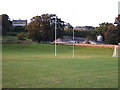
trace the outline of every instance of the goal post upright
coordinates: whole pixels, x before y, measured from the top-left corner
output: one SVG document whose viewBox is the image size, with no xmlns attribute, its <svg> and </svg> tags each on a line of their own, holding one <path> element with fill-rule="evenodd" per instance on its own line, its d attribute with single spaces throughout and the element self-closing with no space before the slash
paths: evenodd
<svg viewBox="0 0 120 90">
<path fill-rule="evenodd" d="M 74 57 L 74 26 L 73 28 L 73 59 Z"/>
<path fill-rule="evenodd" d="M 55 57 L 56 55 L 56 28 L 57 30 L 56 22 L 57 18 L 56 20 L 57 16 L 55 16 Z"/>
<path fill-rule="evenodd" d="M 75 47 L 75 26 L 73 26 L 73 44 L 72 42 L 73 46 L 73 51 L 72 49 L 73 53 L 72 51 L 73 55 L 74 56 L 72 56 L 74 60 L 75 56 L 75 49 L 74 51 Z M 73 17 L 75 17 L 75 12 L 76 14 L 75 10 L 77 9 L 73 8 L 72 11 L 73 9 L 73 14 L 72 14 L 73 16 L 72 20 L 73 18 L 73 23 L 77 22 L 74 20 L 77 20 Z"/>
<path fill-rule="evenodd" d="M 112 57 L 120 57 L 119 54 L 119 45 L 115 45 Z"/>
<path fill-rule="evenodd" d="M 113 55 L 112 57 L 116 57 L 116 46 L 115 44 Z"/>
</svg>

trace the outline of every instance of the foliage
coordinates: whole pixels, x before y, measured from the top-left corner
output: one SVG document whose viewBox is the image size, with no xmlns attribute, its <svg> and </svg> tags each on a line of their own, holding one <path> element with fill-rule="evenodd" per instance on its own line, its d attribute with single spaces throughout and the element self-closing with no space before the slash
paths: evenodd
<svg viewBox="0 0 120 90">
<path fill-rule="evenodd" d="M 118 34 L 118 43 L 120 43 L 120 23 L 118 26 L 117 24 Z"/>
<path fill-rule="evenodd" d="M 119 41 L 120 43 L 120 39 L 117 38 L 120 38 L 120 36 L 118 36 L 118 27 L 116 27 L 112 25 L 110 26 L 109 26 L 107 31 L 106 34 L 106 43 L 113 44 L 118 44 Z"/>
<path fill-rule="evenodd" d="M 0 34 L 2 34 L 2 15 L 0 15 Z"/>
<path fill-rule="evenodd" d="M 79 37 L 86 38 L 88 36 L 92 36 L 92 31 L 88 30 L 82 31 L 74 30 L 74 35 L 75 37 Z M 71 30 L 65 30 L 65 35 L 72 36 L 73 36 L 73 29 L 69 29 Z"/>
<path fill-rule="evenodd" d="M 86 39 L 85 44 L 90 44 L 89 40 L 92 38 L 89 36 L 87 36 Z"/>
<path fill-rule="evenodd" d="M 73 26 L 69 23 L 67 23 L 65 29 L 63 30 L 73 30 Z"/>
<path fill-rule="evenodd" d="M 105 40 L 105 33 L 110 25 L 112 24 L 110 23 L 108 23 L 104 22 L 106 23 L 101 23 L 99 27 L 95 30 L 94 31 L 92 34 L 95 36 L 93 36 L 94 38 L 95 41 L 96 39 L 95 40 L 96 36 L 100 35 L 103 36 L 103 40 Z"/>
<path fill-rule="evenodd" d="M 9 16 L 6 14 L 2 14 L 2 35 L 4 35 L 8 32 L 10 31 L 12 23 L 9 19 Z"/>
<path fill-rule="evenodd" d="M 12 27 L 12 32 L 25 32 L 25 30 L 26 32 L 25 27 L 19 26 L 15 26 L 17 27 Z"/>
<path fill-rule="evenodd" d="M 28 34 L 27 36 L 28 38 L 33 40 L 36 41 L 40 42 L 41 41 L 53 41 L 54 39 L 54 35 L 55 31 L 54 33 L 55 29 L 55 19 L 56 15 L 54 14 L 44 14 L 40 16 L 36 16 L 32 18 L 30 23 L 26 26 L 27 31 L 28 29 Z M 64 23 L 61 19 L 57 18 L 56 17 L 57 21 L 57 38 L 59 38 L 63 36 L 64 34 Z"/>
<path fill-rule="evenodd" d="M 18 40 L 24 40 L 25 36 L 24 32 L 20 33 L 17 35 Z"/>
<path fill-rule="evenodd" d="M 93 32 L 92 33 L 94 39 L 94 41 L 97 35 L 102 35 L 103 37 L 103 39 L 106 43 L 111 44 L 118 44 L 119 41 L 120 43 L 120 36 L 118 35 L 120 31 L 119 32 L 118 26 L 115 26 L 111 23 L 101 23 L 103 24 L 99 24 L 101 25 Z"/>
</svg>

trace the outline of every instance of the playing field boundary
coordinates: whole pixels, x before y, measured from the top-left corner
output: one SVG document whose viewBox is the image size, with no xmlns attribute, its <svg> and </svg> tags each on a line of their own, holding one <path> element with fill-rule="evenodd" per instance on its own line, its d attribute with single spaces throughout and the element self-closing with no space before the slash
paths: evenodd
<svg viewBox="0 0 120 90">
<path fill-rule="evenodd" d="M 101 48 L 109 48 L 114 49 L 115 45 L 110 45 L 98 44 L 84 44 L 76 43 L 73 45 L 83 47 L 88 47 Z M 72 44 L 70 43 L 57 43 L 57 45 L 67 45 L 72 46 Z M 53 43 L 52 42 L 52 44 L 53 44 Z"/>
<path fill-rule="evenodd" d="M 116 46 L 114 45 L 107 45 L 95 44 L 75 44 L 75 46 L 88 47 L 101 48 L 112 48 L 112 49 Z"/>
<path fill-rule="evenodd" d="M 111 45 L 107 44 L 103 45 L 105 44 L 86 44 L 74 43 L 75 46 L 85 47 L 89 47 L 100 48 L 112 48 L 112 50 L 115 46 L 116 45 Z M 30 44 L 34 43 L 34 44 L 39 42 L 31 41 L 26 41 L 22 40 L 24 41 L 18 40 L 14 40 L 12 41 L 4 41 L 1 43 L 19 43 Z M 70 43 L 55 43 L 58 45 L 65 45 L 72 46 L 74 44 Z M 54 44 L 54 42 L 49 43 L 51 42 L 46 42 L 47 44 Z M 41 42 L 41 43 L 45 43 L 45 42 Z"/>
</svg>

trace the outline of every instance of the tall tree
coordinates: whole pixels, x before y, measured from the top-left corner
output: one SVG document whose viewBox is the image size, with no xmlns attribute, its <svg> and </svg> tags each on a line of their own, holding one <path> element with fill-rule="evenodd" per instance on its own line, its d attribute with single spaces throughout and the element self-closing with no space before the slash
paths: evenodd
<svg viewBox="0 0 120 90">
<path fill-rule="evenodd" d="M 26 26 L 26 28 L 29 32 L 28 33 L 28 38 L 33 40 L 36 41 L 40 41 L 38 42 L 43 41 L 53 41 L 54 39 L 54 35 L 55 23 L 55 19 L 56 15 L 54 14 L 43 14 L 40 16 L 36 16 L 32 18 L 30 23 Z M 64 23 L 61 19 L 57 18 L 57 38 L 62 37 L 64 34 Z"/>
<path fill-rule="evenodd" d="M 110 25 L 108 28 L 107 32 L 106 33 L 106 42 L 110 44 L 118 44 L 119 41 L 120 43 L 120 40 L 118 38 L 118 26 L 115 27 L 114 25 Z"/>
<path fill-rule="evenodd" d="M 120 43 L 120 15 L 119 13 L 117 18 L 116 16 L 115 23 L 116 25 L 117 23 L 118 31 L 118 43 Z"/>
<path fill-rule="evenodd" d="M 2 34 L 2 15 L 0 15 L 0 37 Z"/>
<path fill-rule="evenodd" d="M 10 31 L 10 27 L 12 23 L 11 22 L 9 19 L 9 16 L 6 14 L 2 14 L 2 34 L 5 35 L 6 33 L 6 32 Z"/>
<path fill-rule="evenodd" d="M 65 31 L 66 30 L 73 30 L 73 27 L 70 23 L 66 23 Z"/>
</svg>

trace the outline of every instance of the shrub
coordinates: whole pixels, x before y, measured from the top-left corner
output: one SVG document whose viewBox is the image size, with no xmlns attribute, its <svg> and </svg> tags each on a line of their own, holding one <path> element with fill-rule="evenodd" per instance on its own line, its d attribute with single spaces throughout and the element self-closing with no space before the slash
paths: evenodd
<svg viewBox="0 0 120 90">
<path fill-rule="evenodd" d="M 90 44 L 89 39 L 90 41 L 90 38 L 92 37 L 88 36 L 86 38 L 85 44 Z"/>
<path fill-rule="evenodd" d="M 17 35 L 18 40 L 25 40 L 24 37 L 25 39 L 25 34 L 23 32 Z"/>
</svg>

